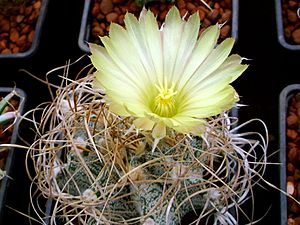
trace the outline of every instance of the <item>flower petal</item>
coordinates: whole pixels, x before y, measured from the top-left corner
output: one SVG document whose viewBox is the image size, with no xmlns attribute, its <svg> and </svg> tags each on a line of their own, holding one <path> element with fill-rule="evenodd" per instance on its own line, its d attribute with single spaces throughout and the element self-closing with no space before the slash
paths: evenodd
<svg viewBox="0 0 300 225">
<path fill-rule="evenodd" d="M 110 34 L 111 38 L 107 37 L 101 37 L 101 40 L 105 47 L 111 59 L 115 64 L 118 69 L 122 72 L 122 78 L 125 79 L 127 83 L 132 83 L 137 87 L 142 89 L 148 85 L 149 83 L 148 77 L 140 62 L 136 49 L 129 40 L 127 32 L 120 26 L 113 23 L 110 26 Z M 124 51 L 124 46 L 126 46 L 126 51 Z M 136 79 L 138 77 L 141 79 Z M 130 54 L 127 53 L 130 52 Z"/>
<path fill-rule="evenodd" d="M 182 77 L 178 82 L 178 88 L 181 89 L 192 76 L 211 52 L 214 48 L 217 43 L 217 41 L 219 34 L 220 30 L 218 25 L 214 25 L 209 27 L 201 34 L 201 35 L 197 42 L 195 47 L 187 63 L 184 68 L 184 70 L 182 73 Z"/>
<path fill-rule="evenodd" d="M 112 102 L 107 104 L 109 104 L 109 108 L 110 110 L 111 111 L 116 114 L 120 116 L 131 116 L 131 115 L 126 108 L 125 106 L 124 108 L 124 105 L 119 104 L 115 102 Z"/>
<path fill-rule="evenodd" d="M 225 110 L 229 110 L 239 99 L 239 98 L 236 92 L 232 86 L 228 85 L 221 91 L 216 94 L 212 94 L 211 96 L 205 97 L 200 96 L 196 96 L 191 100 L 189 102 L 187 106 L 182 109 L 181 110 L 178 115 L 183 115 L 200 118 L 204 118 L 216 115 L 220 113 Z"/>
<path fill-rule="evenodd" d="M 170 78 L 168 79 L 177 83 L 179 81 L 178 80 L 182 79 L 182 75 L 186 65 L 189 61 L 196 44 L 199 32 L 200 22 L 200 18 L 198 14 L 199 13 L 194 13 L 194 14 L 190 16 L 187 22 L 184 22 L 183 27 L 181 38 L 179 43 L 177 43 L 177 52 L 175 66 L 173 72 L 169 74 Z"/>
<path fill-rule="evenodd" d="M 155 139 L 161 139 L 165 137 L 166 135 L 166 125 L 162 122 L 158 122 L 160 123 L 157 123 L 154 127 L 152 131 L 152 137 Z"/>
<path fill-rule="evenodd" d="M 217 95 L 219 91 L 223 90 L 225 87 L 239 77 L 248 67 L 248 65 L 242 65 L 240 64 L 241 60 L 240 56 L 236 55 L 231 55 L 233 56 L 228 57 L 222 65 L 215 71 L 206 78 L 199 83 L 199 85 L 189 91 L 186 96 L 186 100 L 182 101 L 189 105 L 188 101 L 193 99 L 193 96 L 201 96 L 202 98 L 206 98 L 209 96 L 213 95 Z M 185 107 L 184 103 L 181 107 Z"/>
<path fill-rule="evenodd" d="M 200 119 L 195 118 L 184 115 L 176 115 L 175 117 L 167 119 L 169 120 L 169 122 L 165 121 L 165 122 L 170 125 L 168 126 L 176 130 L 177 132 L 182 133 L 191 133 L 195 135 L 200 135 L 205 131 L 204 124 L 205 126 L 205 121 Z"/>
<path fill-rule="evenodd" d="M 219 68 L 226 59 L 230 53 L 234 44 L 234 39 L 232 38 L 228 38 L 225 40 L 213 50 L 200 66 L 191 78 L 187 86 L 187 89 L 190 90 L 195 87 L 199 85 L 199 83 L 217 69 Z"/>
<path fill-rule="evenodd" d="M 151 120 L 146 117 L 142 117 L 144 118 L 139 118 L 133 121 L 133 123 L 135 126 L 135 127 L 145 130 L 151 130 L 154 126 L 155 123 Z"/>
<path fill-rule="evenodd" d="M 181 19 L 179 11 L 176 7 L 172 7 L 169 11 L 166 17 L 162 32 L 163 37 L 163 76 L 161 76 L 161 85 L 165 83 L 167 81 L 168 83 L 172 82 L 171 77 L 174 71 L 177 57 L 178 50 L 178 46 L 181 41 L 182 37 L 182 33 L 184 29 L 184 24 L 185 22 Z"/>
<path fill-rule="evenodd" d="M 136 50 L 138 55 L 147 75 L 148 75 L 148 79 L 152 81 L 153 83 L 156 82 L 156 76 L 152 76 L 156 73 L 156 68 L 153 62 L 153 61 L 151 53 L 147 50 L 148 46 L 144 40 L 143 31 L 140 27 L 139 21 L 137 19 L 133 14 L 129 13 L 127 13 L 124 20 L 125 24 L 128 34 L 130 40 L 133 44 Z M 158 45 L 162 45 L 159 43 L 157 43 L 154 49 L 159 49 Z M 157 52 L 158 56 L 162 55 L 158 53 Z M 156 34 L 157 37 L 160 34 Z M 154 41 L 152 43 L 154 46 Z M 153 57 L 157 57 L 157 56 L 153 56 Z"/>
<path fill-rule="evenodd" d="M 146 49 L 145 49 L 148 54 L 148 61 L 147 63 L 151 65 L 155 70 L 155 73 L 151 74 L 155 80 L 155 82 L 158 82 L 159 77 L 162 75 L 163 71 L 162 45 L 162 43 L 161 36 L 156 19 L 153 14 L 150 10 L 146 11 L 145 8 L 141 14 L 139 22 L 139 30 L 143 37 L 142 39 L 145 44 Z"/>
</svg>

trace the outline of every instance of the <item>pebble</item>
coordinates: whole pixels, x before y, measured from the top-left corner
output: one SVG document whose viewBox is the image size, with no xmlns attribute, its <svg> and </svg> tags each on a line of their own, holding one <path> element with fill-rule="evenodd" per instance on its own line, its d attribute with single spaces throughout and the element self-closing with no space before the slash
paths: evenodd
<svg viewBox="0 0 300 225">
<path fill-rule="evenodd" d="M 107 13 L 106 18 L 107 22 L 111 23 L 112 22 L 117 22 L 118 20 L 119 15 L 117 13 L 113 12 L 108 14 Z"/>
<path fill-rule="evenodd" d="M 288 158 L 288 161 L 292 163 L 293 164 L 295 164 L 297 156 L 298 156 L 298 150 L 297 148 L 293 148 L 288 150 L 288 156 L 287 154 Z"/>
<path fill-rule="evenodd" d="M 100 4 L 100 8 L 101 12 L 105 15 L 111 12 L 112 12 L 114 7 L 112 1 L 110 0 L 102 0 Z"/>
<path fill-rule="evenodd" d="M 10 49 L 6 48 L 3 50 L 2 50 L 1 54 L 11 54 L 12 52 Z"/>
<path fill-rule="evenodd" d="M 26 45 L 27 39 L 27 37 L 24 33 L 19 39 L 16 44 L 17 44 L 17 46 L 21 47 L 25 45 Z"/>
<path fill-rule="evenodd" d="M 33 41 L 34 36 L 35 32 L 33 29 L 28 35 L 27 39 L 29 43 L 32 43 Z"/>
<path fill-rule="evenodd" d="M 221 38 L 225 39 L 226 37 L 230 36 L 231 26 L 229 25 L 225 25 L 221 28 L 220 33 Z"/>
<path fill-rule="evenodd" d="M 220 15 L 218 10 L 214 9 L 207 14 L 207 18 L 213 23 L 216 23 L 219 18 Z"/>
<path fill-rule="evenodd" d="M 0 43 L 0 50 L 2 50 L 6 48 L 6 41 L 5 40 L 1 40 Z"/>
<path fill-rule="evenodd" d="M 298 135 L 297 131 L 296 131 L 292 129 L 287 129 L 287 137 L 293 140 L 295 140 L 298 136 Z"/>
<path fill-rule="evenodd" d="M 186 4 L 186 9 L 190 11 L 194 10 L 196 7 L 193 3 L 189 2 Z"/>
<path fill-rule="evenodd" d="M 93 26 L 92 34 L 94 35 L 103 36 L 104 34 L 104 30 L 99 26 L 95 26 L 94 28 Z"/>
<path fill-rule="evenodd" d="M 226 22 L 230 20 L 232 16 L 231 10 L 225 12 L 221 15 L 221 19 L 222 23 Z"/>
<path fill-rule="evenodd" d="M 2 33 L 3 32 L 8 32 L 10 29 L 10 24 L 9 20 L 5 19 L 1 20 L 0 25 Z"/>
<path fill-rule="evenodd" d="M 287 10 L 287 17 L 289 22 L 294 23 L 298 21 L 298 19 L 299 19 L 295 10 Z"/>
<path fill-rule="evenodd" d="M 300 29 L 298 29 L 292 32 L 293 41 L 297 44 L 300 44 Z"/>
<path fill-rule="evenodd" d="M 33 4 L 33 8 L 36 10 L 40 10 L 41 6 L 41 1 L 37 1 Z"/>
<path fill-rule="evenodd" d="M 287 166 L 287 170 L 288 174 L 293 175 L 295 172 L 295 167 L 292 163 L 288 163 Z"/>
<path fill-rule="evenodd" d="M 19 23 L 21 23 L 23 21 L 24 17 L 24 15 L 18 15 L 16 18 L 16 22 Z"/>
<path fill-rule="evenodd" d="M 13 29 L 10 30 L 10 41 L 16 43 L 17 42 L 19 38 L 19 34 L 18 30 L 13 28 Z"/>
<path fill-rule="evenodd" d="M 290 113 L 292 114 L 288 116 L 287 119 L 287 126 L 290 127 L 294 127 L 298 125 L 299 121 L 299 120 L 298 116 L 293 113 Z"/>
<path fill-rule="evenodd" d="M 288 224 L 286 225 L 295 225 L 295 223 L 294 219 L 290 218 L 288 220 Z"/>
<path fill-rule="evenodd" d="M 297 9 L 298 7 L 298 3 L 299 2 L 290 0 L 289 2 L 288 0 L 288 5 L 290 9 Z"/>
<path fill-rule="evenodd" d="M 300 225 L 300 217 L 299 216 L 294 219 L 295 225 Z"/>
<path fill-rule="evenodd" d="M 287 182 L 287 192 L 289 195 L 293 195 L 293 194 L 295 190 L 294 183 L 292 182 Z"/>
<path fill-rule="evenodd" d="M 31 14 L 33 10 L 33 7 L 31 6 L 29 6 L 25 8 L 25 16 L 27 16 Z"/>
<path fill-rule="evenodd" d="M 91 13 L 93 17 L 97 17 L 97 16 L 100 12 L 100 4 L 99 3 L 95 3 L 92 8 L 92 9 Z"/>
<path fill-rule="evenodd" d="M 124 15 L 120 15 L 118 18 L 118 24 L 123 25 L 124 25 L 124 18 L 125 16 Z"/>
</svg>

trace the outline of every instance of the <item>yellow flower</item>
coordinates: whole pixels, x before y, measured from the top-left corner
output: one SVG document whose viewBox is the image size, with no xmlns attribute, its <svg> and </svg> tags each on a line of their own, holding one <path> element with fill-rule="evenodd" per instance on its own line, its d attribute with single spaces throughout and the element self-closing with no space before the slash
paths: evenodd
<svg viewBox="0 0 300 225">
<path fill-rule="evenodd" d="M 104 47 L 93 44 L 90 44 L 92 64 L 97 68 L 95 85 L 104 89 L 111 110 L 120 116 L 132 116 L 136 117 L 134 124 L 139 129 L 152 130 L 152 135 L 157 141 L 166 135 L 166 127 L 172 128 L 179 132 L 186 133 L 201 134 L 205 118 L 216 115 L 231 108 L 240 99 L 233 87 L 228 85 L 240 76 L 247 66 L 241 64 L 242 58 L 238 55 L 229 55 L 234 43 L 234 38 L 229 38 L 217 45 L 220 28 L 218 24 L 207 28 L 198 39 L 200 20 L 197 12 L 186 21 L 180 17 L 180 13 L 176 7 L 172 7 L 167 15 L 164 25 L 159 29 L 156 19 L 152 12 L 144 9 L 141 13 L 140 18 L 136 19 L 134 15 L 127 13 L 125 17 L 126 30 L 113 22 L 110 26 L 109 37 L 100 37 Z"/>
</svg>

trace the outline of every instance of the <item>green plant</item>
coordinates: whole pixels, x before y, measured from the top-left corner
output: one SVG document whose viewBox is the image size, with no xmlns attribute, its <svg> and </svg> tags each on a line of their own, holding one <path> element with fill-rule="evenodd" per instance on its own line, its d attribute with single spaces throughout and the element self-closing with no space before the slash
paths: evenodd
<svg viewBox="0 0 300 225">
<path fill-rule="evenodd" d="M 16 90 L 15 92 L 13 89 L 13 91 L 6 95 L 0 102 L 0 135 L 6 135 L 5 132 L 13 125 L 16 120 L 18 113 L 18 109 L 16 109 L 11 105 L 10 101 L 11 101 L 13 97 L 17 96 Z M 5 171 L 3 171 L 0 167 L 0 179 L 1 179 L 6 175 Z M 0 147 L 0 153 L 8 150 L 6 147 L 2 147 L 1 149 Z"/>
<path fill-rule="evenodd" d="M 8 111 L 6 110 L 8 105 L 9 105 L 9 101 L 16 95 L 16 92 L 14 90 L 7 95 L 0 101 L 0 124 L 3 125 L 7 123 L 16 118 L 17 112 L 17 110 L 13 111 Z"/>
</svg>

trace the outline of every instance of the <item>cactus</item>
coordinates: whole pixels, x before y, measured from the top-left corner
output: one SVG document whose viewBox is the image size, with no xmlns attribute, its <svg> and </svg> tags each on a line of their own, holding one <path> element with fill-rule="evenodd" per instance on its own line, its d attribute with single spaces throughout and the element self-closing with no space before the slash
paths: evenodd
<svg viewBox="0 0 300 225">
<path fill-rule="evenodd" d="M 99 210 L 105 215 L 105 219 L 113 223 L 119 223 L 124 220 L 131 220 L 137 224 L 142 224 L 179 225 L 182 217 L 194 209 L 200 210 L 204 207 L 206 196 L 202 194 L 197 195 L 189 199 L 189 195 L 205 185 L 199 185 L 202 181 L 202 177 L 203 169 L 198 165 L 191 164 L 193 158 L 199 156 L 198 151 L 184 151 L 185 145 L 177 144 L 175 148 L 170 140 L 162 141 L 159 145 L 161 152 L 152 152 L 150 144 L 145 144 L 143 151 L 137 154 L 125 149 L 126 168 L 128 168 L 129 178 L 124 180 L 124 172 L 119 165 L 111 165 L 112 160 L 102 161 L 97 155 L 97 153 L 89 150 L 79 151 L 75 152 L 73 148 L 69 149 L 66 156 L 66 162 L 56 177 L 56 181 L 62 193 L 67 193 L 73 196 L 86 196 L 87 192 L 92 192 L 94 197 L 90 198 L 97 202 L 95 210 Z M 85 145 L 80 147 L 88 149 L 86 145 L 89 143 L 88 134 L 84 128 L 83 120 L 78 118 L 77 128 L 74 136 L 78 143 L 80 142 Z M 103 128 L 103 124 L 95 122 L 89 122 L 89 128 L 100 132 Z M 193 138 L 190 145 L 194 148 L 203 148 L 202 139 Z M 99 135 L 94 136 L 95 143 L 101 146 L 100 142 L 106 137 Z M 88 224 L 97 224 L 97 218 L 90 218 Z M 184 173 L 186 177 L 181 182 L 179 177 L 182 176 Z M 111 188 L 119 183 L 124 183 L 119 187 Z M 99 154 L 107 154 L 99 149 Z M 109 138 L 104 143 L 110 143 Z M 98 118 L 92 115 L 91 118 Z M 122 128 L 122 123 L 118 125 Z M 179 181 L 179 185 L 175 184 Z"/>
</svg>

